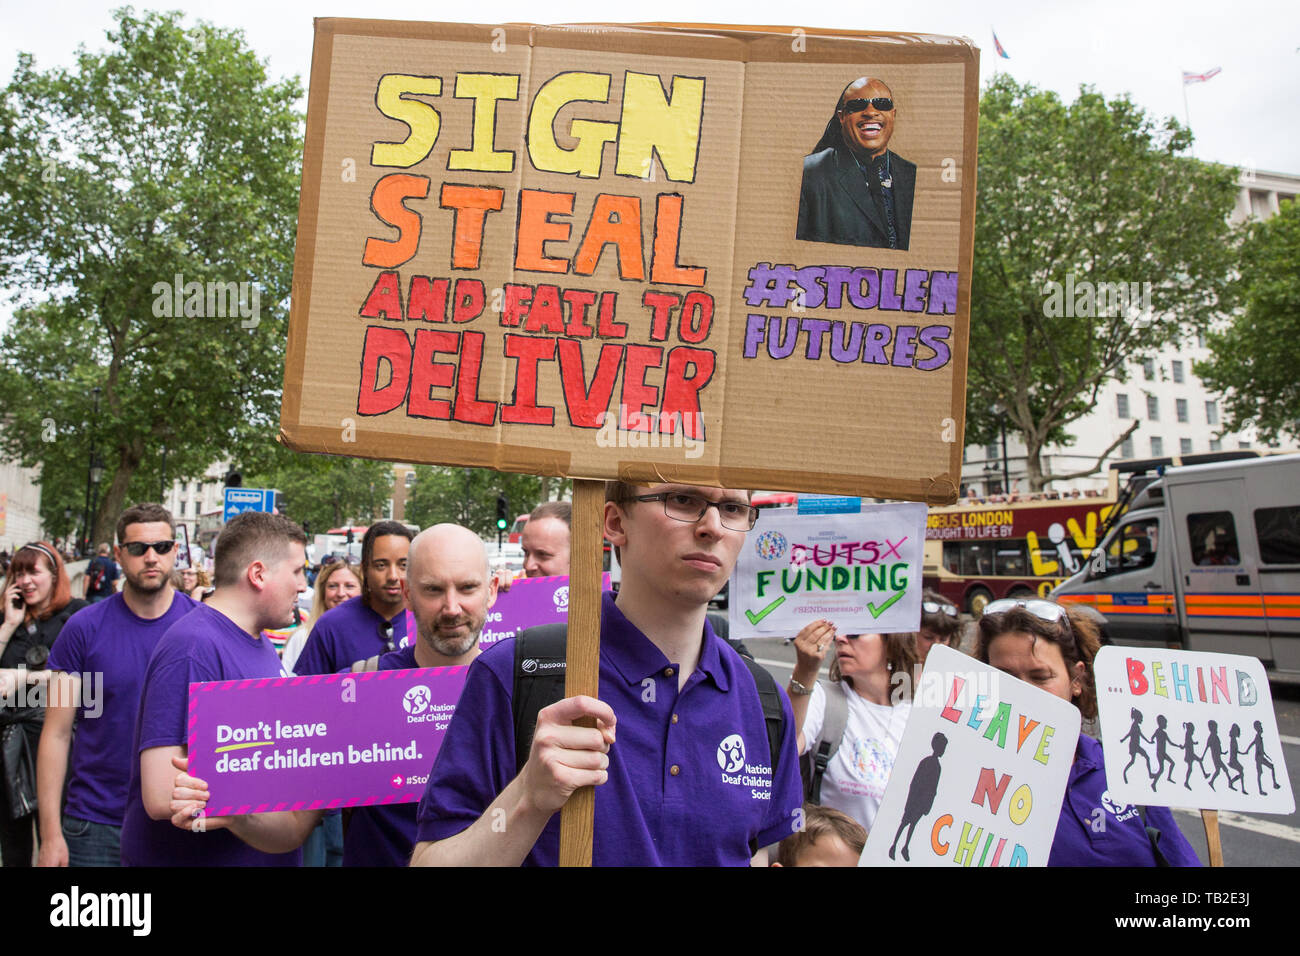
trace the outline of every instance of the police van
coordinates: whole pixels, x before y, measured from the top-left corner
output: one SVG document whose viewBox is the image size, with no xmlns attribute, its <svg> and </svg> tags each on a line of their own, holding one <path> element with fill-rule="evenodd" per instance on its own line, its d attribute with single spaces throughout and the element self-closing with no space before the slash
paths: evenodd
<svg viewBox="0 0 1300 956">
<path fill-rule="evenodd" d="M 1139 490 L 1093 552 L 1085 567 L 1050 593 L 1055 601 L 1088 605 L 1106 617 L 1111 638 L 1115 643 L 1246 654 L 1260 658 L 1272 678 L 1300 683 L 1300 453 L 1167 469 Z"/>
</svg>

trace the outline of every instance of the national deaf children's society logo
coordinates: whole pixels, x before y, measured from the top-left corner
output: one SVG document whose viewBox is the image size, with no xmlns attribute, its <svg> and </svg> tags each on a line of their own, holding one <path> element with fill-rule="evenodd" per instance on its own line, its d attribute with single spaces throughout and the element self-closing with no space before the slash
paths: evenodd
<svg viewBox="0 0 1300 956">
<path fill-rule="evenodd" d="M 407 714 L 415 716 L 424 713 L 430 706 L 432 697 L 430 689 L 424 685 L 417 685 L 410 688 L 403 697 L 403 706 Z"/>
<path fill-rule="evenodd" d="M 567 611 L 569 600 L 569 587 L 565 585 L 557 588 L 553 595 L 553 601 L 558 611 Z"/>
<path fill-rule="evenodd" d="M 724 773 L 736 773 L 745 765 L 745 750 L 743 740 L 739 734 L 731 734 L 722 740 L 717 751 L 717 762 Z"/>
<path fill-rule="evenodd" d="M 786 538 L 780 531 L 770 530 L 759 534 L 755 541 L 755 549 L 759 557 L 769 561 L 774 561 L 783 556 L 789 546 Z"/>
<path fill-rule="evenodd" d="M 1119 823 L 1138 815 L 1137 808 L 1124 803 L 1116 803 L 1107 790 L 1101 796 L 1102 805 Z"/>
</svg>

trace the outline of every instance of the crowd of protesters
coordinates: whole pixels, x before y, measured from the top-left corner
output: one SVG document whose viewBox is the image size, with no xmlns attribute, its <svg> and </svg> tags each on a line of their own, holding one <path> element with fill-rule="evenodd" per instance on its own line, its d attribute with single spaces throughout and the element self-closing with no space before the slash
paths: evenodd
<svg viewBox="0 0 1300 956">
<path fill-rule="evenodd" d="M 847 634 L 823 619 L 793 635 L 796 663 L 784 691 L 708 614 L 759 514 L 745 491 L 671 484 L 648 486 L 609 482 L 602 528 L 623 569 L 620 590 L 603 596 L 599 700 L 518 682 L 516 639 L 500 640 L 480 654 L 479 633 L 508 577 L 490 569 L 481 538 L 456 525 L 437 525 L 417 535 L 398 522 L 376 522 L 364 535 L 359 563 L 335 560 L 317 569 L 308 613 L 298 606 L 307 589 L 306 535 L 283 516 L 248 512 L 228 522 L 214 545 L 211 579 L 202 567 L 176 570 L 175 521 L 159 504 L 138 504 L 122 513 L 113 548 L 101 547 L 84 599 L 74 597 L 61 553 L 46 541 L 18 548 L 6 569 L 0 643 L 4 784 L 0 789 L 0 857 L 5 865 L 317 865 L 394 866 L 480 863 L 553 865 L 558 859 L 558 810 L 579 787 L 595 786 L 595 864 L 839 866 L 855 864 L 881 805 L 911 708 L 911 692 L 934 644 L 960 646 L 964 630 L 955 605 L 925 591 L 919 631 L 908 634 Z M 466 686 L 419 803 L 335 813 L 306 811 L 206 817 L 207 782 L 188 773 L 186 713 L 191 682 L 470 664 Z M 1097 715 L 1092 660 L 1099 644 L 1095 621 L 1047 601 L 992 602 L 976 626 L 975 657 L 1075 704 L 1085 718 Z M 1086 818 L 1106 787 L 1099 743 L 1081 736 L 1051 855 L 1051 865 L 1198 865 L 1167 810 L 1097 840 Z M 568 574 L 570 507 L 550 501 L 534 511 L 525 530 L 526 576 Z M 717 780 L 716 767 L 730 758 L 713 729 L 726 726 L 745 742 L 766 741 L 766 753 L 737 755 L 737 767 L 760 763 L 771 778 L 762 800 Z M 563 625 L 526 631 L 519 641 L 563 655 Z M 47 704 L 16 706 L 18 686 L 47 688 Z M 1146 832 L 1153 825 L 1166 836 L 1158 852 Z"/>
</svg>

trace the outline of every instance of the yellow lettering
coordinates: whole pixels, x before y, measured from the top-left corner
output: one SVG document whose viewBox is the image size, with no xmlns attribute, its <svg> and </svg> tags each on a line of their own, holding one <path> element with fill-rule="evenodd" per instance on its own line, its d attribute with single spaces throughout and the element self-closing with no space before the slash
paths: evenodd
<svg viewBox="0 0 1300 956">
<path fill-rule="evenodd" d="M 546 82 L 538 91 L 531 108 L 528 127 L 528 149 L 531 162 L 537 170 L 575 174 L 592 179 L 599 175 L 604 144 L 618 136 L 619 124 L 581 119 L 572 120 L 569 125 L 570 135 L 578 141 L 573 150 L 560 147 L 555 138 L 554 121 L 560 110 L 571 101 L 607 103 L 610 79 L 608 75 L 583 72 L 560 73 Z"/>
<path fill-rule="evenodd" d="M 455 98 L 471 98 L 475 101 L 473 115 L 472 150 L 453 149 L 449 152 L 447 169 L 493 172 L 509 172 L 513 170 L 515 155 L 511 150 L 494 150 L 497 100 L 518 100 L 519 77 L 515 75 L 461 73 L 456 75 Z"/>
<path fill-rule="evenodd" d="M 372 147 L 371 166 L 408 168 L 424 160 L 432 150 L 440 131 L 440 114 L 430 105 L 419 100 L 406 99 L 408 95 L 441 95 L 441 79 L 437 77 L 400 74 L 386 74 L 380 78 L 376 91 L 375 102 L 380 112 L 407 125 L 410 133 L 402 143 L 375 142 Z"/>
<path fill-rule="evenodd" d="M 659 76 L 628 71 L 625 77 L 616 169 L 619 175 L 643 176 L 657 150 L 668 180 L 693 183 L 702 116 L 705 84 L 704 78 L 673 76 L 671 99 L 666 98 Z"/>
</svg>

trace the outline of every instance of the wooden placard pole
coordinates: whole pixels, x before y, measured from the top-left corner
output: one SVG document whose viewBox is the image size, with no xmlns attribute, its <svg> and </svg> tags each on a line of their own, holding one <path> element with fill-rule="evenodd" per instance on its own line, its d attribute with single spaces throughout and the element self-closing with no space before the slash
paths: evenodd
<svg viewBox="0 0 1300 956">
<path fill-rule="evenodd" d="M 604 481 L 574 478 L 571 535 L 570 581 L 565 696 L 585 695 L 598 697 L 599 672 Z M 595 788 L 585 787 L 574 792 L 561 810 L 560 866 L 590 866 L 592 861 L 594 801 Z M 584 719 L 580 724 L 594 727 L 594 720 Z"/>
<path fill-rule="evenodd" d="M 1217 814 L 1217 810 L 1202 810 L 1201 812 L 1206 836 L 1210 867 L 1223 867 L 1223 859 Z"/>
</svg>

